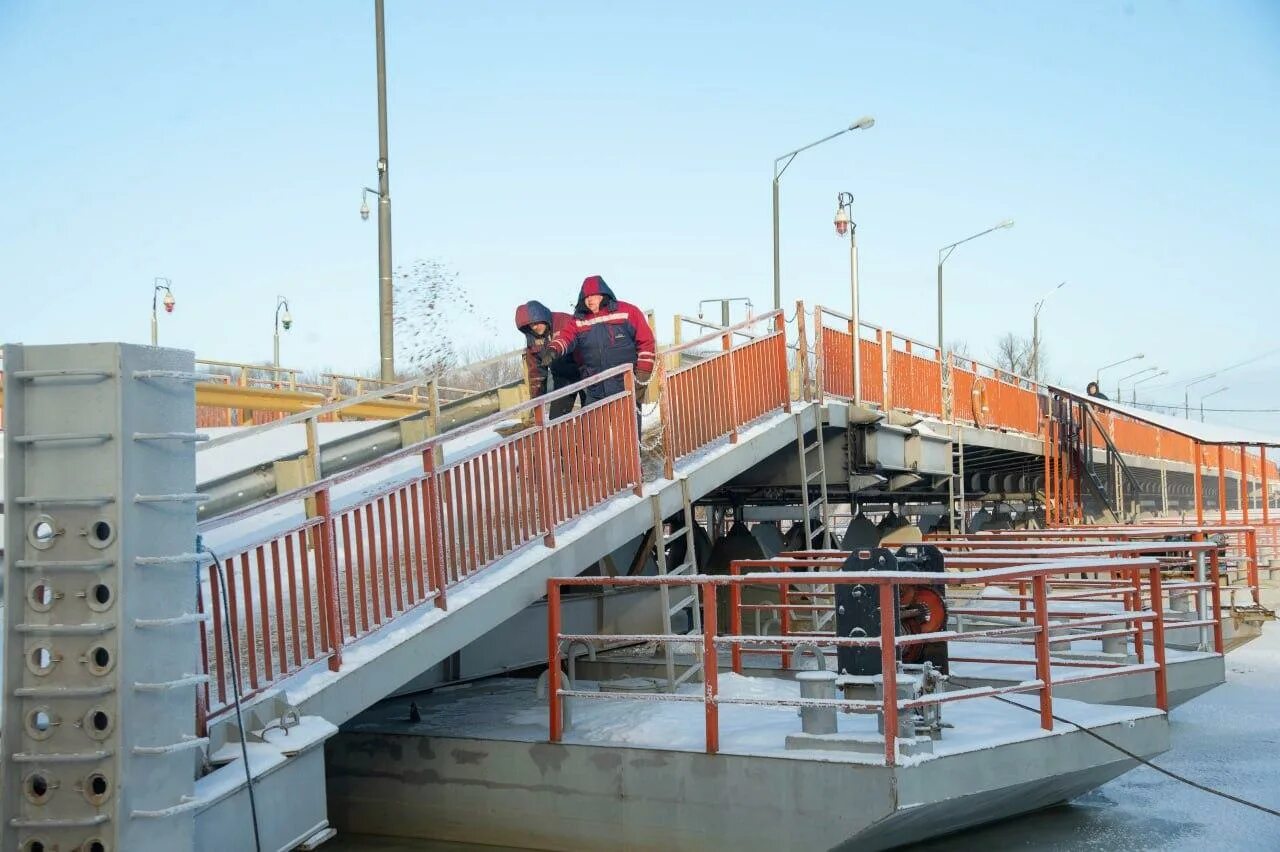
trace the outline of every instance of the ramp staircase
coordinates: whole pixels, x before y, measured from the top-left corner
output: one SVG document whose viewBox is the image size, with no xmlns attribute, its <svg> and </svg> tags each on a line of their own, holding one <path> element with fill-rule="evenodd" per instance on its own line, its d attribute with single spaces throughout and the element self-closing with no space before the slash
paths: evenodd
<svg viewBox="0 0 1280 852">
<path fill-rule="evenodd" d="M 1135 519 L 1137 512 L 1138 481 L 1091 405 L 1081 400 L 1057 397 L 1052 402 L 1052 427 L 1056 436 L 1056 456 L 1050 461 L 1052 481 L 1057 482 L 1058 492 L 1054 499 L 1073 518 L 1093 517 L 1105 522 L 1125 523 Z M 1096 452 L 1103 452 L 1103 462 L 1096 461 Z"/>
<path fill-rule="evenodd" d="M 658 576 L 681 577 L 698 574 L 697 553 L 694 532 L 695 520 L 688 479 L 682 476 L 679 481 L 682 508 L 675 523 L 664 520 L 660 495 L 654 494 L 650 497 L 656 541 L 655 552 Z M 673 604 L 671 586 L 664 584 L 658 587 L 663 617 L 662 632 L 669 636 L 679 633 L 698 638 L 702 633 L 701 606 L 698 586 L 678 583 L 674 588 L 686 591 Z M 675 692 L 680 685 L 696 676 L 701 678 L 703 667 L 700 656 L 692 655 L 695 662 L 677 675 L 676 646 L 670 642 L 663 642 L 663 651 L 669 692 Z M 668 548 L 683 539 L 685 559 L 679 565 L 671 566 L 668 561 Z M 675 619 L 682 613 L 688 613 L 687 629 L 678 632 Z"/>
</svg>

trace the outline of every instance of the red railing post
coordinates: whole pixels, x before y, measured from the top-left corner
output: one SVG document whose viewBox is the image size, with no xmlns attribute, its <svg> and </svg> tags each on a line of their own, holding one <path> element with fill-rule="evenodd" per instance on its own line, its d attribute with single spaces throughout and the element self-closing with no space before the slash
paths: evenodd
<svg viewBox="0 0 1280 852">
<path fill-rule="evenodd" d="M 627 439 L 627 445 L 634 448 L 634 452 L 628 452 L 628 465 L 630 469 L 630 477 L 633 484 L 632 493 L 638 497 L 642 497 L 644 492 L 639 427 L 635 430 L 623 429 L 627 434 L 635 437 Z M 624 386 L 627 398 L 637 403 L 637 421 L 639 422 L 640 401 L 641 397 L 636 384 L 634 371 L 629 370 L 624 373 Z M 656 371 L 661 369 L 660 362 L 654 366 Z"/>
<path fill-rule="evenodd" d="M 1047 582 L 1044 574 L 1033 577 L 1032 583 L 1036 625 L 1038 629 L 1035 642 L 1037 679 L 1042 681 L 1040 692 L 1040 713 L 1042 729 L 1052 731 L 1053 725 L 1051 673 L 1049 639 L 1050 628 L 1047 604 Z"/>
<path fill-rule="evenodd" d="M 321 579 L 323 603 L 322 611 L 330 654 L 328 666 L 331 671 L 337 671 L 341 668 L 343 636 L 338 604 L 338 580 L 333 523 L 329 489 L 323 488 L 315 493 L 316 510 L 322 521 L 317 528 L 318 549 L 317 558 L 320 568 L 318 574 Z"/>
<path fill-rule="evenodd" d="M 730 632 L 733 637 L 739 637 L 743 636 L 741 607 L 742 603 L 741 585 L 733 582 L 729 587 L 730 606 L 729 604 Z M 733 672 L 741 674 L 742 670 L 742 654 L 741 645 L 735 641 L 731 646 L 731 667 Z M 741 572 L 736 564 L 730 563 L 730 576 L 739 576 Z"/>
<path fill-rule="evenodd" d="M 722 350 L 725 354 L 729 379 L 727 387 L 719 390 L 723 393 L 727 393 L 729 398 L 731 426 L 729 436 L 730 443 L 735 445 L 738 441 L 738 429 L 741 424 L 739 395 L 740 391 L 736 375 L 735 354 L 732 348 L 732 333 L 727 333 L 722 336 Z"/>
<path fill-rule="evenodd" d="M 894 383 L 892 375 L 893 369 L 893 333 L 886 329 L 883 336 L 882 363 L 882 402 L 883 410 L 887 412 L 894 407 L 893 393 L 894 389 Z"/>
<path fill-rule="evenodd" d="M 1260 453 L 1261 502 L 1261 514 L 1264 527 L 1270 523 L 1269 512 L 1269 501 L 1270 503 L 1268 484 L 1268 464 L 1265 446 L 1260 446 Z"/>
<path fill-rule="evenodd" d="M 424 476 L 423 485 L 423 507 L 424 531 L 428 578 L 437 593 L 436 604 L 441 610 L 447 610 L 447 583 L 443 568 L 443 553 L 441 531 L 441 516 L 434 447 L 427 447 L 422 454 Z M 521 492 L 522 497 L 528 496 Z"/>
<path fill-rule="evenodd" d="M 785 315 L 784 311 L 779 310 L 774 321 L 774 330 L 779 333 L 778 354 L 778 374 L 781 381 L 783 404 L 784 411 L 788 413 L 792 412 L 792 405 L 789 376 L 787 364 L 787 357 Z"/>
<path fill-rule="evenodd" d="M 558 742 L 562 739 L 563 723 L 561 707 L 560 684 L 559 635 L 561 631 L 561 588 L 554 578 L 548 581 L 548 638 L 548 675 L 549 737 L 550 742 Z"/>
<path fill-rule="evenodd" d="M 1227 523 L 1226 479 L 1225 460 L 1225 450 L 1223 445 L 1219 444 L 1217 450 L 1218 488 L 1217 496 L 1219 507 L 1219 519 L 1222 526 Z"/>
<path fill-rule="evenodd" d="M 891 617 L 885 618 L 882 614 L 895 612 L 895 588 L 889 581 L 882 581 L 878 584 L 881 619 L 880 643 L 882 674 L 884 735 L 885 743 L 885 761 L 887 766 L 893 766 L 896 762 L 898 719 L 898 700 L 896 678 L 897 655 L 896 646 L 895 618 Z"/>
<path fill-rule="evenodd" d="M 1155 673 L 1156 705 L 1160 710 L 1168 712 L 1168 705 L 1164 624 L 1161 578 L 1161 568 L 1157 565 L 1149 568 L 1149 591 L 1151 598 L 1151 608 L 1155 616 L 1153 623 L 1153 648 L 1155 661 L 1157 668 Z"/>
<path fill-rule="evenodd" d="M 1244 530 L 1246 558 L 1248 559 L 1247 580 L 1253 596 L 1255 603 L 1261 605 L 1259 582 L 1258 553 L 1256 529 L 1249 528 Z"/>
<path fill-rule="evenodd" d="M 715 755 L 719 750 L 718 709 L 718 659 L 716 646 L 717 624 L 717 588 L 715 584 L 709 583 L 703 586 L 703 611 L 702 624 L 704 637 L 703 660 L 706 752 Z"/>
<path fill-rule="evenodd" d="M 539 519 L 544 531 L 543 539 L 545 547 L 555 548 L 555 518 L 552 502 L 552 461 L 546 422 L 546 405 L 540 405 L 534 408 L 535 438 L 538 460 L 536 467 L 538 471 Z"/>
<path fill-rule="evenodd" d="M 1215 651 L 1220 654 L 1224 653 L 1223 634 L 1221 619 L 1221 594 L 1219 568 L 1219 558 L 1216 546 L 1209 551 L 1209 572 L 1211 583 L 1211 604 L 1213 608 Z"/>
<path fill-rule="evenodd" d="M 824 329 L 822 318 L 822 305 L 816 305 L 814 309 L 815 389 L 815 400 L 820 404 L 824 403 L 826 390 L 825 386 L 826 380 Z"/>
</svg>

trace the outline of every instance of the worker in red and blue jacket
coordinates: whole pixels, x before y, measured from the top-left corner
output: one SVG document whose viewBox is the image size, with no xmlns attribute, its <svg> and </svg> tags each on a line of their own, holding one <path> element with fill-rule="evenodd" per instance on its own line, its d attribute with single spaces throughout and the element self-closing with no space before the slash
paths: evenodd
<svg viewBox="0 0 1280 852">
<path fill-rule="evenodd" d="M 557 331 L 550 343 L 551 354 L 562 356 L 571 353 L 578 359 L 584 379 L 622 364 L 632 364 L 638 385 L 647 383 L 655 367 L 655 339 L 644 313 L 634 305 L 619 301 L 601 276 L 595 275 L 586 278 L 581 286 L 573 324 Z M 603 399 L 622 391 L 625 385 L 621 375 L 588 386 L 584 392 L 584 404 Z"/>
<path fill-rule="evenodd" d="M 553 312 L 539 301 L 531 301 L 517 307 L 515 317 L 515 325 L 525 335 L 526 343 L 524 360 L 531 397 L 539 397 L 551 389 L 558 389 L 579 381 L 582 376 L 576 356 L 567 355 L 556 358 L 544 366 L 540 359 L 556 333 L 574 325 L 574 316 L 561 312 Z M 573 409 L 574 401 L 582 394 L 575 394 L 555 399 L 549 407 L 550 418 L 561 417 Z"/>
</svg>

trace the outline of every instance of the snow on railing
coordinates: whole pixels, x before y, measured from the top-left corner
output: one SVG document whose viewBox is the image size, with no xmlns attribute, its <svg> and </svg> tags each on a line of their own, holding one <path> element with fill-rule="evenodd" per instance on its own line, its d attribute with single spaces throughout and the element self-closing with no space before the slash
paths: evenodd
<svg viewBox="0 0 1280 852">
<path fill-rule="evenodd" d="M 240 697 L 253 696 L 311 663 L 327 658 L 331 671 L 341 668 L 343 647 L 428 601 L 447 610 L 447 589 L 536 539 L 554 547 L 556 528 L 626 491 L 638 493 L 642 487 L 633 373 L 623 365 L 363 465 L 200 524 L 202 534 L 248 518 L 270 518 L 273 511 L 307 500 L 315 517 L 281 532 L 269 532 L 219 559 L 227 589 L 223 597 L 212 566 L 208 594 L 202 594 L 202 612 L 211 613 L 214 623 L 202 625 L 201 641 L 213 685 L 204 696 L 208 720 L 230 710 L 232 661 L 241 670 Z M 340 510 L 331 509 L 332 488 L 407 457 L 422 458 L 422 472 L 366 495 Z M 522 416 L 532 414 L 532 427 L 487 444 L 461 458 L 440 464 L 444 444 Z M 548 404 L 619 376 L 625 390 L 553 421 L 548 418 Z M 228 644 L 223 619 L 228 622 L 234 639 Z"/>
<path fill-rule="evenodd" d="M 839 570 L 850 555 L 842 552 L 735 562 L 738 571 L 754 570 L 765 573 L 655 577 L 551 578 L 548 582 L 548 655 L 549 741 L 561 742 L 565 730 L 564 699 L 700 701 L 704 706 L 706 752 L 720 751 L 719 707 L 743 703 L 768 706 L 833 707 L 852 713 L 882 714 L 885 765 L 898 763 L 898 716 L 926 705 L 1022 692 L 1038 694 L 1040 728 L 1053 731 L 1053 686 L 1125 675 L 1152 673 L 1157 708 L 1168 711 L 1161 562 L 1153 557 L 1053 559 L 1036 564 L 954 573 L 895 571 L 852 572 Z M 832 634 L 764 636 L 742 632 L 742 587 L 768 585 L 786 589 L 829 590 L 844 583 L 876 588 L 880 612 L 895 611 L 905 588 L 927 585 L 1007 587 L 1024 585 L 1030 592 L 1001 598 L 1030 608 L 1002 610 L 1009 624 L 989 629 L 957 631 L 946 626 L 927 632 L 896 634 L 896 619 L 881 618 L 880 636 L 843 637 Z M 721 693 L 718 683 L 721 648 L 730 648 L 730 668 L 741 672 L 741 648 L 795 652 L 800 644 L 823 648 L 856 647 L 878 650 L 884 684 L 880 700 L 737 698 Z M 702 695 L 662 692 L 596 692 L 561 686 L 563 656 L 569 642 L 610 642 L 696 643 L 705 679 Z M 561 596 L 563 589 L 587 585 L 624 587 L 665 585 L 701 594 L 702 634 L 573 634 L 561 630 Z M 927 694 L 912 699 L 898 698 L 898 663 L 905 649 L 931 642 L 981 642 L 995 640 L 1033 649 L 1030 658 L 979 658 L 990 665 L 1034 666 L 1035 678 L 1019 677 L 1008 686 L 984 686 Z M 1090 672 L 1054 677 L 1051 645 L 1063 641 L 1063 631 L 1072 630 L 1071 641 L 1139 637 L 1147 624 L 1152 634 L 1151 661 L 1128 663 L 1102 660 Z M 1049 605 L 1070 599 L 1049 595 L 1058 585 L 1079 586 L 1069 578 L 1085 571 L 1106 577 L 1117 607 L 1076 616 L 1069 626 L 1062 623 L 1064 610 Z M 720 631 L 718 596 L 728 593 L 729 630 Z"/>
</svg>

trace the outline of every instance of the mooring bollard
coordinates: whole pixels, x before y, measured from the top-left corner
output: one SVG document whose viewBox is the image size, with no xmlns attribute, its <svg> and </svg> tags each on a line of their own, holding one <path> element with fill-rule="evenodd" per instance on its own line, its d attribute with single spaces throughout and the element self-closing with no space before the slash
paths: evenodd
<svg viewBox="0 0 1280 852">
<path fill-rule="evenodd" d="M 818 670 L 797 672 L 796 679 L 799 683 L 801 698 L 824 699 L 832 699 L 836 697 L 835 683 L 837 675 L 834 671 Z M 837 732 L 836 708 L 832 706 L 807 706 L 801 708 L 802 732 L 809 734 L 833 734 Z"/>
</svg>

